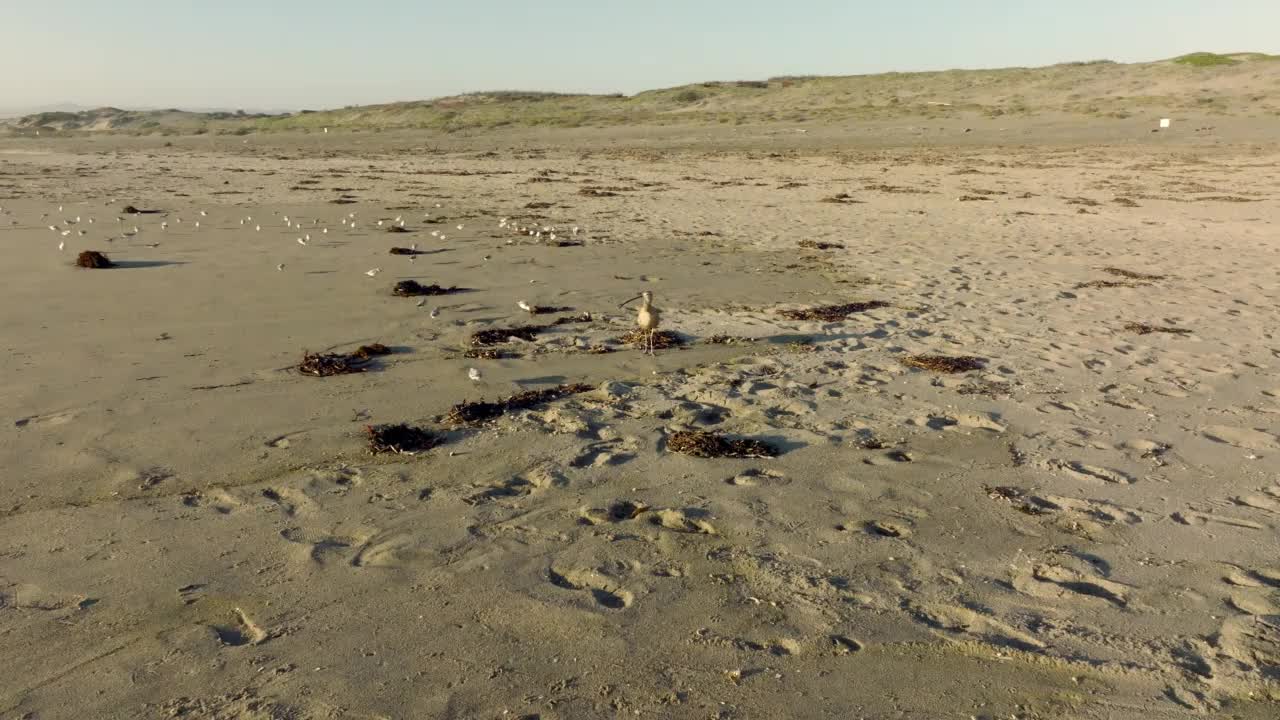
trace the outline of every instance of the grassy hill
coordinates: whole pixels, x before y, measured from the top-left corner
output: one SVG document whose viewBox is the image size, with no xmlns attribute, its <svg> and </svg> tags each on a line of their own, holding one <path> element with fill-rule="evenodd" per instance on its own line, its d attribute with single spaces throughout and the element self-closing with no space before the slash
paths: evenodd
<svg viewBox="0 0 1280 720">
<path fill-rule="evenodd" d="M 680 124 L 703 125 L 775 122 L 820 124 L 872 119 L 1025 116 L 1056 114 L 1117 118 L 1193 111 L 1210 115 L 1280 116 L 1280 56 L 1257 53 L 1194 53 L 1158 62 L 1121 64 L 1103 60 L 1060 64 L 1048 67 L 904 73 L 834 77 L 781 77 L 758 81 L 709 82 L 624 95 L 585 95 L 508 91 L 477 93 L 428 100 L 276 115 L 183 112 L 179 110 L 135 111 L 105 108 L 73 113 L 39 113 L 8 122 L 9 132 L 18 134 L 107 132 L 141 134 L 242 134 L 277 131 L 364 130 L 413 128 L 449 132 L 537 126 L 565 127 Z"/>
</svg>

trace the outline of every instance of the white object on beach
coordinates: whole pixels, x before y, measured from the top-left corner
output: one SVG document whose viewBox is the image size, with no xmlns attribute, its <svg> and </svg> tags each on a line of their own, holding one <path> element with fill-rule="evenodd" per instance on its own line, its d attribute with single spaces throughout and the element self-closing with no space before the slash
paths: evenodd
<svg viewBox="0 0 1280 720">
<path fill-rule="evenodd" d="M 365 272 L 366 276 L 373 277 L 377 275 L 377 274 L 381 272 L 381 268 L 374 268 Z"/>
<path fill-rule="evenodd" d="M 468 376 L 470 380 L 477 382 L 481 380 L 481 375 L 480 371 L 475 368 L 470 368 L 468 371 Z"/>
<path fill-rule="evenodd" d="M 1159 128 L 1164 129 L 1170 128 L 1171 124 L 1171 119 L 1167 118 L 1162 118 L 1159 122 Z"/>
</svg>

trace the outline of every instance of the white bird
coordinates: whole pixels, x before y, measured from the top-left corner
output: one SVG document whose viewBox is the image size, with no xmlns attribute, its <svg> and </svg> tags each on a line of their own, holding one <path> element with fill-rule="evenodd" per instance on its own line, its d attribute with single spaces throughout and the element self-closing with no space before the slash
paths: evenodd
<svg viewBox="0 0 1280 720">
<path fill-rule="evenodd" d="M 479 370 L 475 368 L 469 368 L 468 372 L 468 376 L 470 380 L 477 382 L 481 380 L 481 374 Z"/>
<path fill-rule="evenodd" d="M 365 272 L 366 276 L 373 277 L 377 275 L 377 274 L 381 272 L 381 268 L 374 268 Z"/>
<path fill-rule="evenodd" d="M 58 232 L 58 228 L 54 225 L 50 225 L 49 224 L 48 229 L 55 232 Z"/>
<path fill-rule="evenodd" d="M 433 237 L 439 237 L 439 231 L 433 231 L 429 234 Z M 55 229 L 57 228 L 52 228 L 54 227 L 50 225 L 51 229 Z"/>
<path fill-rule="evenodd" d="M 520 309 L 528 313 L 533 314 L 535 309 L 525 301 L 521 300 L 516 304 Z"/>
<path fill-rule="evenodd" d="M 168 223 L 166 222 L 162 222 L 161 225 L 161 229 L 163 230 L 167 229 L 168 225 Z"/>
<path fill-rule="evenodd" d="M 572 229 L 572 234 L 576 236 L 579 232 L 579 227 L 575 226 Z"/>
<path fill-rule="evenodd" d="M 328 228 L 323 228 L 322 230 L 322 234 L 327 234 L 328 230 Z"/>
<path fill-rule="evenodd" d="M 202 217 L 206 217 L 207 216 L 207 212 L 202 210 L 201 212 L 200 210 L 200 214 Z"/>
<path fill-rule="evenodd" d="M 439 237 L 440 240 L 442 241 L 447 240 L 447 236 L 443 234 L 442 233 Z"/>
<path fill-rule="evenodd" d="M 416 306 L 419 307 L 423 307 L 426 303 L 427 302 L 425 298 L 421 298 L 417 303 Z"/>
<path fill-rule="evenodd" d="M 464 225 L 462 224 L 460 224 L 456 226 L 456 229 L 460 231 L 464 229 Z"/>
<path fill-rule="evenodd" d="M 277 265 L 277 269 L 278 271 L 282 271 L 285 269 L 285 265 L 282 263 Z"/>
<path fill-rule="evenodd" d="M 302 238 L 297 238 L 296 240 L 299 245 L 307 246 L 307 241 Z"/>
<path fill-rule="evenodd" d="M 64 237 L 68 236 L 71 234 L 71 230 L 63 230 L 65 231 L 61 231 L 60 235 Z"/>
<path fill-rule="evenodd" d="M 197 220 L 194 224 L 194 228 L 197 229 L 200 227 L 200 222 L 198 221 Z"/>
<path fill-rule="evenodd" d="M 430 317 L 432 318 L 436 318 L 439 316 L 440 312 L 439 308 L 433 308 L 430 313 Z"/>
<path fill-rule="evenodd" d="M 305 234 L 304 236 L 304 240 L 309 242 L 311 239 L 311 238 L 310 234 Z"/>
<path fill-rule="evenodd" d="M 255 231 L 258 232 L 262 231 L 261 230 L 261 226 L 260 225 L 256 225 L 255 227 Z"/>
<path fill-rule="evenodd" d="M 95 219 L 93 218 L 88 219 L 88 221 L 89 224 L 93 224 L 95 223 Z"/>
<path fill-rule="evenodd" d="M 60 251 L 64 250 L 65 246 L 65 241 L 61 242 L 60 242 L 58 246 L 58 250 Z"/>
<path fill-rule="evenodd" d="M 378 227 L 379 227 L 383 226 L 383 222 L 384 221 L 380 220 L 376 223 Z"/>
</svg>

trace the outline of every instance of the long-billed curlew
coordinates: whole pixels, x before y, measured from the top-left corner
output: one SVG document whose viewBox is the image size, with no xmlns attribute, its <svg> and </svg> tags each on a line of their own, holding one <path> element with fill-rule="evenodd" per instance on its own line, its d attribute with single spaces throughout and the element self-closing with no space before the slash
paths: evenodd
<svg viewBox="0 0 1280 720">
<path fill-rule="evenodd" d="M 637 317 L 637 326 L 646 333 L 646 354 L 656 355 L 654 346 L 656 333 L 660 323 L 660 310 L 652 304 L 653 294 L 649 291 L 644 291 L 639 295 L 621 304 L 620 308 L 637 300 L 642 300 Z"/>
</svg>

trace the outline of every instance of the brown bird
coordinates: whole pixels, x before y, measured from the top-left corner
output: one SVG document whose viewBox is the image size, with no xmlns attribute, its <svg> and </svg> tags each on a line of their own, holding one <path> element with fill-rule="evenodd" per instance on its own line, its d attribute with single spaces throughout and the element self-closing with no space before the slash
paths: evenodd
<svg viewBox="0 0 1280 720">
<path fill-rule="evenodd" d="M 639 295 L 623 303 L 619 307 L 623 307 L 637 300 L 642 300 L 637 317 L 637 326 L 646 333 L 646 343 L 645 354 L 656 355 L 655 348 L 655 337 L 661 318 L 659 309 L 652 304 L 653 294 L 649 291 L 644 291 Z"/>
</svg>

